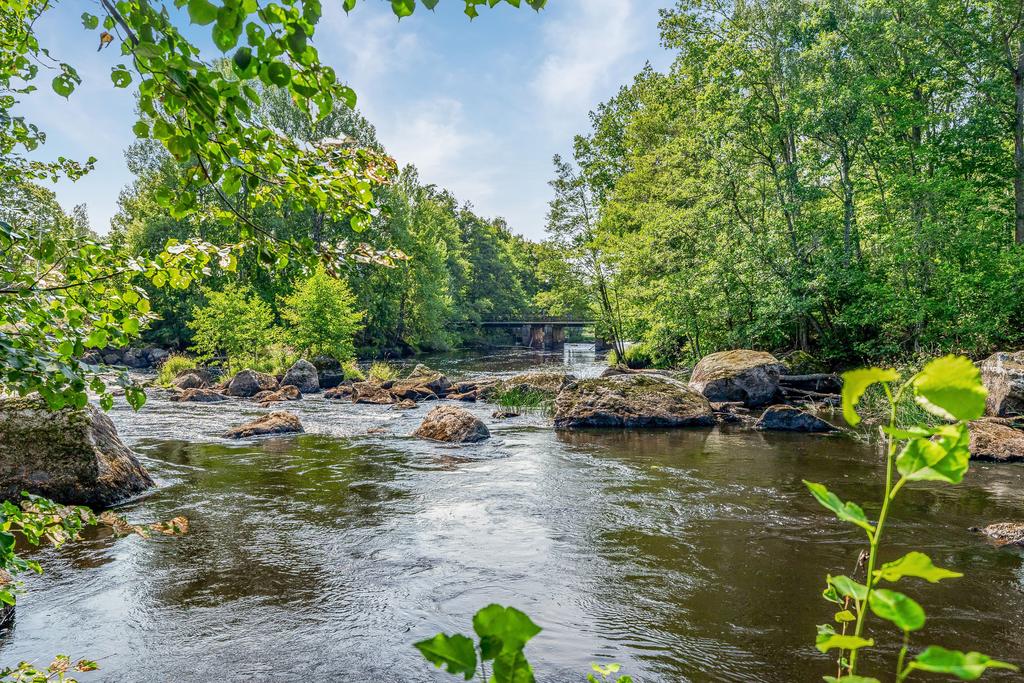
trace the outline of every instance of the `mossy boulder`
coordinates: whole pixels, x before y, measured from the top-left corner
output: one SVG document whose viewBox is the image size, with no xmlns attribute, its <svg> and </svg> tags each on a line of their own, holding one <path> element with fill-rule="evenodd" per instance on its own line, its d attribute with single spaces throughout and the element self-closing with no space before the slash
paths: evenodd
<svg viewBox="0 0 1024 683">
<path fill-rule="evenodd" d="M 715 353 L 705 356 L 692 371 L 689 386 L 704 395 L 711 402 L 741 402 L 748 407 L 757 407 L 771 404 L 779 394 L 779 378 L 786 370 L 786 366 L 769 353 L 750 350 L 735 350 Z"/>
<path fill-rule="evenodd" d="M 808 412 L 792 406 L 784 405 L 773 405 L 766 409 L 755 424 L 755 429 L 770 431 L 786 431 L 816 433 L 825 433 L 837 431 L 836 427 L 824 420 Z"/>
<path fill-rule="evenodd" d="M 564 373 L 539 371 L 521 374 L 491 382 L 482 382 L 478 384 L 478 396 L 485 399 L 491 399 L 500 394 L 509 392 L 538 393 L 552 399 L 556 397 L 559 392 L 577 379 L 574 375 Z"/>
<path fill-rule="evenodd" d="M 490 437 L 490 432 L 484 423 L 467 410 L 449 405 L 442 405 L 430 411 L 416 430 L 414 436 L 430 440 L 452 443 L 472 443 L 482 441 Z"/>
<path fill-rule="evenodd" d="M 581 380 L 568 385 L 558 395 L 555 401 L 555 427 L 561 429 L 588 427 L 681 427 L 712 426 L 716 423 L 709 401 L 684 383 L 665 377 L 646 374 L 625 374 L 608 377 Z"/>
<path fill-rule="evenodd" d="M 20 501 L 22 491 L 44 496 L 61 503 L 103 508 L 122 502 L 154 486 L 154 482 L 134 454 L 120 439 L 110 418 L 92 405 L 79 409 L 48 410 L 41 398 L 0 399 L 0 499 Z"/>
<path fill-rule="evenodd" d="M 988 391 L 986 411 L 989 416 L 1004 417 L 1016 415 L 1024 415 L 1024 350 L 1013 353 L 998 352 L 985 359 L 980 365 L 981 378 Z"/>
</svg>

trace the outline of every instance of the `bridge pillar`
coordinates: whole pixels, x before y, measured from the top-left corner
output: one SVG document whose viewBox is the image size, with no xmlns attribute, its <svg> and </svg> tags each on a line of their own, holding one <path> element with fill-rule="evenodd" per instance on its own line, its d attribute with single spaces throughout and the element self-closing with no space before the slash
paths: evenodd
<svg viewBox="0 0 1024 683">
<path fill-rule="evenodd" d="M 545 345 L 545 330 L 543 325 L 530 325 L 530 341 L 528 345 L 530 348 L 537 349 L 543 349 Z"/>
</svg>

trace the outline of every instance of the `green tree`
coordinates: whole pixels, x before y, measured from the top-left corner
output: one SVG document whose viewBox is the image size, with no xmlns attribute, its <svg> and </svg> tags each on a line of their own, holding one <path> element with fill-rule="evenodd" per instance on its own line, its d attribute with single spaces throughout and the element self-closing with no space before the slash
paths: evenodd
<svg viewBox="0 0 1024 683">
<path fill-rule="evenodd" d="M 189 326 L 193 332 L 193 349 L 199 358 L 207 360 L 224 356 L 226 367 L 231 371 L 236 371 L 246 364 L 254 362 L 264 356 L 269 345 L 275 340 L 278 331 L 273 327 L 274 317 L 270 306 L 252 292 L 250 288 L 229 283 L 220 291 L 204 290 L 206 304 L 193 310 Z"/>
<path fill-rule="evenodd" d="M 363 312 L 354 309 L 355 298 L 345 279 L 330 277 L 322 267 L 318 267 L 311 277 L 302 282 L 291 295 L 284 297 L 282 315 L 292 326 L 286 330 L 287 336 L 299 351 L 313 355 L 328 355 L 340 360 L 351 360 L 354 356 L 353 337 L 362 327 Z"/>
</svg>

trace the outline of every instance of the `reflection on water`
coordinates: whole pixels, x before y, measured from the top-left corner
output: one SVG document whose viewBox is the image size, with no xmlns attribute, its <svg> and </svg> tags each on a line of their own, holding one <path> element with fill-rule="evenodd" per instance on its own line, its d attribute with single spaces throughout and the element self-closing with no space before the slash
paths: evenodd
<svg viewBox="0 0 1024 683">
<path fill-rule="evenodd" d="M 800 479 L 825 481 L 849 499 L 868 500 L 875 494 L 881 463 L 873 448 L 845 439 L 744 432 L 732 429 L 554 433 L 540 416 L 494 422 L 487 404 L 470 406 L 494 432 L 491 441 L 459 449 L 409 438 L 428 406 L 408 412 L 307 398 L 286 407 L 299 413 L 310 434 L 237 444 L 218 438 L 223 429 L 263 411 L 247 403 L 177 406 L 156 395 L 138 415 L 115 409 L 114 420 L 160 482 L 159 490 L 125 510 L 133 520 L 151 521 L 185 514 L 192 529 L 184 538 L 120 539 L 94 531 L 81 543 L 37 553 L 48 573 L 28 579 L 15 627 L 0 646 L 4 663 L 59 653 L 102 658 L 102 681 L 260 681 L 328 678 L 340 672 L 357 681 L 450 681 L 421 660 L 409 643 L 439 631 L 468 630 L 473 611 L 492 601 L 520 606 L 545 628 L 529 650 L 543 681 L 577 681 L 593 661 L 619 661 L 639 681 L 816 681 L 829 662 L 812 647 L 815 624 L 829 620 L 829 607 L 819 597 L 825 572 L 849 572 L 859 549 L 859 535 L 828 517 L 807 494 Z M 1018 618 L 1024 608 L 1024 572 L 1019 551 L 994 549 L 966 530 L 990 520 L 1020 517 L 1024 467 L 977 465 L 961 487 L 918 486 L 895 509 L 892 558 L 912 547 L 928 552 L 938 564 L 967 571 L 959 581 L 906 586 L 928 609 L 927 641 L 985 651 L 1024 663 Z M 599 371 L 591 358 L 523 353 L 431 359 L 430 364 L 458 376 L 570 365 L 580 375 Z M 876 634 L 889 643 L 898 635 L 881 627 Z"/>
</svg>

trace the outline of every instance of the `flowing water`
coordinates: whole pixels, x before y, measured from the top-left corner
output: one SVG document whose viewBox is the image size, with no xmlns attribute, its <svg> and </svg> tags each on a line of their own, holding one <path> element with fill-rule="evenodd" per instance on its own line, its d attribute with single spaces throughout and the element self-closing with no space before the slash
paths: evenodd
<svg viewBox="0 0 1024 683">
<path fill-rule="evenodd" d="M 848 439 L 745 431 L 727 428 L 653 431 L 554 432 L 543 414 L 493 421 L 489 404 L 469 405 L 493 429 L 490 441 L 462 448 L 430 443 L 408 437 L 431 404 L 407 412 L 308 397 L 285 406 L 302 416 L 306 435 L 229 443 L 219 433 L 264 411 L 249 403 L 175 404 L 156 394 L 138 415 L 117 407 L 112 419 L 161 486 L 122 510 L 133 522 L 189 517 L 192 531 L 182 538 L 114 538 L 97 530 L 75 545 L 36 552 L 47 573 L 27 580 L 13 629 L 0 640 L 0 663 L 62 654 L 100 659 L 102 670 L 82 681 L 141 682 L 333 680 L 414 682 L 453 680 L 421 659 L 410 643 L 438 632 L 470 631 L 471 614 L 491 601 L 520 607 L 545 629 L 527 648 L 541 682 L 581 681 L 591 662 L 619 662 L 635 681 L 813 681 L 831 670 L 830 659 L 813 649 L 815 624 L 830 622 L 831 610 L 820 597 L 825 573 L 849 573 L 862 539 L 815 504 L 800 480 L 824 481 L 845 498 L 864 501 L 877 497 L 882 462 L 875 447 Z M 888 560 L 914 547 L 930 554 L 938 565 L 966 571 L 963 580 L 904 586 L 927 608 L 929 620 L 918 641 L 982 651 L 1024 664 L 1024 573 L 1020 551 L 992 547 L 967 529 L 993 521 L 1024 518 L 1024 466 L 975 464 L 962 486 L 915 485 L 895 508 Z M 598 372 L 592 351 L 569 346 L 564 357 L 519 352 L 428 360 L 454 377 L 566 366 L 580 375 Z M 869 668 L 888 671 L 896 652 L 891 646 L 869 660 Z M 899 634 L 876 623 L 874 636 L 893 644 Z"/>
</svg>

